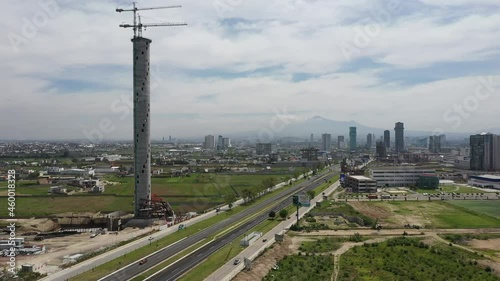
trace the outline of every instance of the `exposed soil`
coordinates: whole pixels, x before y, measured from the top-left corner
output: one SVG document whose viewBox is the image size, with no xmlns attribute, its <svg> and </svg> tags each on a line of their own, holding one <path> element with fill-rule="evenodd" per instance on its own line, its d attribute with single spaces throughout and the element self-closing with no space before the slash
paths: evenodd
<svg viewBox="0 0 500 281">
<path fill-rule="evenodd" d="M 481 249 L 487 249 L 491 250 L 500 251 L 500 237 L 499 239 L 479 240 L 473 240 L 468 243 L 468 246 L 472 248 Z"/>
<path fill-rule="evenodd" d="M 381 207 L 373 205 L 374 204 L 367 204 L 363 202 L 349 202 L 349 203 L 353 208 L 367 216 L 368 216 L 375 219 L 385 219 L 391 216 L 393 214 L 392 213 L 385 209 Z"/>
<path fill-rule="evenodd" d="M 241 271 L 232 281 L 258 281 L 263 279 L 277 262 L 282 259 L 287 255 L 291 254 L 297 250 L 301 243 L 300 241 L 293 241 L 286 235 L 283 243 L 275 243 L 273 248 L 268 250 L 252 262 L 252 269 L 248 271 L 246 270 Z"/>
<path fill-rule="evenodd" d="M 126 228 L 117 235 L 111 233 L 100 235 L 94 238 L 90 238 L 90 233 L 84 233 L 70 236 L 47 239 L 43 241 L 32 241 L 32 237 L 24 242 L 27 244 L 44 245 L 46 248 L 46 252 L 39 255 L 21 256 L 17 256 L 16 260 L 21 264 L 29 263 L 34 265 L 35 271 L 42 273 L 53 273 L 60 270 L 59 265 L 60 267 L 63 263 L 64 256 L 81 253 L 83 254 L 98 250 L 104 247 L 110 246 L 119 242 L 125 241 L 146 233 L 147 233 L 153 230 L 151 228 L 141 229 Z M 6 258 L 4 257 L 0 257 L 0 263 L 5 265 Z"/>
<path fill-rule="evenodd" d="M 407 212 L 406 214 L 401 214 L 397 213 L 399 207 L 387 204 L 385 208 L 372 204 L 368 204 L 365 202 L 348 202 L 352 207 L 365 215 L 375 219 L 379 219 L 379 223 L 385 226 L 402 227 L 407 224 L 412 225 L 416 225 L 423 226 L 432 224 L 432 221 L 426 218 L 423 212 L 417 208 L 411 212 Z"/>
<path fill-rule="evenodd" d="M 22 225 L 21 226 L 18 231 L 25 232 L 49 232 L 57 230 L 59 227 L 59 225 L 50 219 L 22 219 L 18 220 L 18 224 Z"/>
<path fill-rule="evenodd" d="M 493 269 L 493 274 L 500 276 L 500 264 L 490 260 L 478 260 L 478 264 L 486 268 L 488 266 Z"/>
</svg>

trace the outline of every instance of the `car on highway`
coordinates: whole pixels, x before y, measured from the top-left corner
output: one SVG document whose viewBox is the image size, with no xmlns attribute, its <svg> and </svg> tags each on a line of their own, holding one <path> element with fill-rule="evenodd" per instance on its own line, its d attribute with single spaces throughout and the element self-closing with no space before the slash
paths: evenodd
<svg viewBox="0 0 500 281">
<path fill-rule="evenodd" d="M 139 265 L 145 264 L 147 262 L 147 258 L 143 259 L 139 262 Z"/>
<path fill-rule="evenodd" d="M 263 239 L 263 242 L 267 242 L 267 239 Z"/>
<path fill-rule="evenodd" d="M 233 263 L 234 265 L 238 265 L 241 261 L 241 259 L 235 259 Z"/>
</svg>

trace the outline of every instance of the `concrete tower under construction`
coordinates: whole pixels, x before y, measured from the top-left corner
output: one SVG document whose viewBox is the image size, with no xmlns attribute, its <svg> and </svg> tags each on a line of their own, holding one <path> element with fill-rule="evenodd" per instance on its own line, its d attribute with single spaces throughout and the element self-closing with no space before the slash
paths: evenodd
<svg viewBox="0 0 500 281">
<path fill-rule="evenodd" d="M 151 40 L 143 37 L 135 37 L 132 39 L 133 45 L 133 78 L 134 100 L 134 116 L 133 120 L 134 126 L 134 161 L 135 187 L 134 214 L 136 218 L 141 218 L 148 219 L 150 214 L 151 188 L 151 175 L 150 122 L 150 48 Z"/>
<path fill-rule="evenodd" d="M 133 24 L 120 24 L 119 26 L 125 28 L 133 28 L 134 34 L 132 41 L 133 45 L 133 94 L 134 114 L 133 118 L 134 144 L 134 182 L 135 186 L 134 195 L 134 216 L 136 220 L 133 224 L 144 220 L 148 221 L 152 218 L 161 218 L 174 217 L 175 215 L 170 205 L 159 196 L 151 194 L 151 163 L 150 122 L 150 47 L 152 40 L 142 37 L 142 30 L 148 27 L 179 26 L 187 25 L 184 23 L 157 23 L 143 24 L 137 11 L 161 9 L 179 8 L 182 6 L 168 6 L 140 8 L 136 7 L 136 2 L 133 2 L 133 7 L 130 9 L 123 9 L 117 8 L 115 12 L 133 12 Z"/>
</svg>

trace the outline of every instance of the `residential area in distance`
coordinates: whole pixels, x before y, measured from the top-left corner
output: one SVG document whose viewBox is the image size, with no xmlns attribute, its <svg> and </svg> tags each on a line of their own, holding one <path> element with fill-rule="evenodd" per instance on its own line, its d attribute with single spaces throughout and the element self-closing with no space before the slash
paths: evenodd
<svg viewBox="0 0 500 281">
<path fill-rule="evenodd" d="M 199 141 L 170 139 L 152 142 L 151 182 L 152 198 L 165 206 L 164 215 L 150 225 L 141 227 L 127 225 L 134 218 L 133 149 L 128 142 L 110 142 L 95 144 L 84 142 L 5 142 L 0 145 L 1 169 L 4 181 L 0 181 L 0 196 L 7 198 L 8 170 L 16 170 L 17 258 L 33 279 L 49 278 L 124 245 L 149 238 L 154 249 L 136 254 L 140 256 L 160 247 L 169 247 L 172 236 L 152 240 L 153 235 L 169 229 L 180 238 L 188 234 L 182 231 L 200 231 L 195 226 L 184 227 L 188 222 L 205 214 L 220 214 L 220 218 L 235 215 L 238 208 L 249 208 L 267 196 L 305 180 L 322 184 L 308 195 L 320 199 L 302 213 L 298 224 L 292 200 L 281 211 L 270 205 L 262 213 L 270 218 L 242 237 L 238 238 L 183 274 L 180 280 L 192 280 L 198 275 L 210 281 L 229 265 L 228 277 L 235 269 L 234 280 L 282 280 L 298 263 L 316 269 L 318 279 L 334 276 L 339 280 L 352 280 L 364 270 L 376 270 L 369 264 L 354 266 L 347 272 L 342 270 L 356 261 L 356 252 L 369 247 L 394 247 L 418 256 L 428 253 L 428 262 L 435 262 L 437 255 L 459 253 L 461 262 L 471 264 L 466 270 L 481 278 L 496 278 L 500 247 L 500 212 L 500 170 L 495 165 L 499 159 L 483 152 L 495 151 L 500 143 L 494 134 L 471 135 L 469 139 L 446 140 L 445 135 L 428 137 L 425 144 L 420 137 L 400 137 L 397 130 L 395 143 L 387 132 L 375 142 L 375 134 L 369 133 L 365 141 L 353 134 L 354 128 L 350 128 L 351 138 L 340 136 L 332 140 L 331 134 L 325 133 L 316 139 L 312 133 L 307 139 L 289 138 L 267 143 L 253 143 L 209 135 Z M 71 280 L 99 279 L 112 272 L 106 262 L 91 273 L 76 274 Z M 338 172 L 336 179 L 315 180 L 325 169 Z M 392 278 L 400 274 L 379 266 L 375 269 Z M 373 255 L 373 262 L 385 264 L 387 257 L 382 250 L 379 257 Z M 6 209 L 1 211 L 5 234 L 9 233 Z M 245 254 L 251 249 L 258 254 L 251 261 Z M 8 241 L 6 235 L 1 246 L 7 249 Z M 144 278 L 155 275 L 145 270 Z M 457 266 L 450 261 L 444 267 Z M 438 274 L 430 269 L 425 274 Z M 412 278 L 410 273 L 404 273 L 405 278 Z M 398 139 L 405 143 L 396 145 Z M 486 162 L 492 165 L 484 169 Z M 272 235 L 274 229 L 281 230 Z M 464 166 L 465 160 L 471 167 Z"/>
</svg>

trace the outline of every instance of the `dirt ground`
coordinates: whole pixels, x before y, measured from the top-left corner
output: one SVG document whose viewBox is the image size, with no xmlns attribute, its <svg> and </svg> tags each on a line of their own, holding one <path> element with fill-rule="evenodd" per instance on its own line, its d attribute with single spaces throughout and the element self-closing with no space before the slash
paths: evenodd
<svg viewBox="0 0 500 281">
<path fill-rule="evenodd" d="M 102 248 L 107 247 L 120 242 L 132 239 L 143 234 L 151 232 L 153 228 L 139 229 L 126 228 L 117 235 L 113 234 L 107 234 L 99 235 L 94 238 L 90 238 L 91 233 L 84 233 L 77 235 L 49 239 L 42 241 L 33 241 L 33 236 L 26 240 L 26 244 L 44 245 L 46 248 L 46 253 L 38 255 L 24 256 L 17 256 L 16 259 L 19 264 L 33 264 L 36 272 L 45 273 L 53 273 L 60 270 L 59 266 L 63 264 L 63 260 L 64 256 L 72 255 L 81 253 L 83 254 L 98 250 Z M 4 264 L 5 257 L 0 258 L 0 263 Z"/>
<path fill-rule="evenodd" d="M 489 266 L 489 267 L 493 269 L 493 274 L 500 276 L 500 263 L 495 262 L 490 260 L 482 260 L 478 261 L 478 264 L 485 267 Z"/>
<path fill-rule="evenodd" d="M 500 239 L 491 239 L 487 240 L 473 240 L 467 244 L 472 248 L 479 249 L 488 249 L 498 251 L 500 251 Z"/>
<path fill-rule="evenodd" d="M 293 242 L 290 237 L 286 236 L 282 243 L 275 243 L 272 249 L 269 249 L 263 254 L 253 261 L 252 265 L 252 269 L 249 271 L 244 270 L 239 273 L 232 281 L 258 281 L 263 279 L 277 262 L 282 259 L 287 255 L 289 255 L 297 251 L 301 243 L 302 242 L 298 240 Z M 310 239 L 304 238 L 301 240 L 308 240 Z"/>
<path fill-rule="evenodd" d="M 348 202 L 353 208 L 367 216 L 376 219 L 380 219 L 379 223 L 386 226 L 397 227 L 401 227 L 407 224 L 413 225 L 417 225 L 422 226 L 432 224 L 431 220 L 427 219 L 423 213 L 416 209 L 412 212 L 410 212 L 414 214 L 400 214 L 396 213 L 397 207 L 395 206 L 387 205 L 387 209 L 372 204 L 368 204 L 364 202 Z"/>
<path fill-rule="evenodd" d="M 355 209 L 360 212 L 366 215 L 375 219 L 385 219 L 391 216 L 394 213 L 392 213 L 385 209 L 371 204 L 367 204 L 363 202 L 349 202 L 349 206 L 350 205 Z"/>
</svg>

